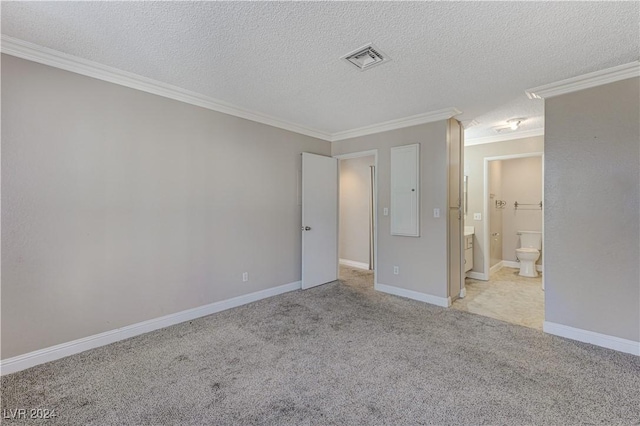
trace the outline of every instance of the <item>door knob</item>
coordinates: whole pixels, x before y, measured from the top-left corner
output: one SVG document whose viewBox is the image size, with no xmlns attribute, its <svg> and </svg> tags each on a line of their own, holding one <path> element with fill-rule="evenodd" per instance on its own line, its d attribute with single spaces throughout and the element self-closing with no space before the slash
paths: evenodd
<svg viewBox="0 0 640 426">
<path fill-rule="evenodd" d="M 307 231 L 311 230 L 311 227 L 307 226 L 303 226 L 302 229 L 303 231 Z"/>
</svg>

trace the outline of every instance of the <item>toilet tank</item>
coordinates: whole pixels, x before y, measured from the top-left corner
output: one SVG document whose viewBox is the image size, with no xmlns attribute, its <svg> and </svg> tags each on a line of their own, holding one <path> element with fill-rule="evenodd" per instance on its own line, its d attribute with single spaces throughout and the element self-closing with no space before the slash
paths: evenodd
<svg viewBox="0 0 640 426">
<path fill-rule="evenodd" d="M 539 231 L 517 231 L 520 236 L 521 248 L 533 248 L 541 251 L 541 237 L 542 233 Z"/>
</svg>

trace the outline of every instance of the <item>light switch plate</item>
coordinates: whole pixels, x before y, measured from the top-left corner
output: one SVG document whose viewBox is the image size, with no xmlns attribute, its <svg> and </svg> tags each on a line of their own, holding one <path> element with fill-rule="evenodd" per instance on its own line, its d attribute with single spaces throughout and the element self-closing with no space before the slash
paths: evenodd
<svg viewBox="0 0 640 426">
<path fill-rule="evenodd" d="M 480 213 L 474 213 L 474 220 L 478 221 L 482 220 L 482 214 Z"/>
<path fill-rule="evenodd" d="M 383 214 L 384 216 L 388 216 L 389 212 L 389 209 L 385 207 L 384 209 L 383 207 Z"/>
<path fill-rule="evenodd" d="M 440 209 L 438 208 L 434 208 L 433 211 L 433 217 L 435 218 L 439 218 L 440 216 Z"/>
</svg>

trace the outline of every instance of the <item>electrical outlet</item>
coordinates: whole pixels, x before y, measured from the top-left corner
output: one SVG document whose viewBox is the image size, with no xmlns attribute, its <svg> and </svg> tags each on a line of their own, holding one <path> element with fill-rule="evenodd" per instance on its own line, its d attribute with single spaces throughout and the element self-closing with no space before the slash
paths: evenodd
<svg viewBox="0 0 640 426">
<path fill-rule="evenodd" d="M 433 217 L 435 218 L 439 218 L 440 216 L 440 209 L 438 208 L 434 208 L 433 211 Z"/>
<path fill-rule="evenodd" d="M 248 272 L 244 272 L 242 275 L 242 280 L 243 282 L 247 282 L 249 278 L 248 277 Z"/>
<path fill-rule="evenodd" d="M 393 271 L 394 275 L 398 275 L 399 273 L 399 268 L 398 266 L 394 266 L 393 269 Z"/>
<path fill-rule="evenodd" d="M 474 220 L 478 221 L 482 220 L 482 214 L 480 213 L 474 213 L 473 218 L 474 216 Z"/>
<path fill-rule="evenodd" d="M 384 209 L 383 207 L 383 214 L 384 216 L 388 216 L 389 214 L 389 209 L 385 207 Z"/>
</svg>

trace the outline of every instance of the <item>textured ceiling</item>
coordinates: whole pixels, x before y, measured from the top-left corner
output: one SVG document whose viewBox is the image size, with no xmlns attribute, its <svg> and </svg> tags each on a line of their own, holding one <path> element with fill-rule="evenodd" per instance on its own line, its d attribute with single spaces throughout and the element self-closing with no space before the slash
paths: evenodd
<svg viewBox="0 0 640 426">
<path fill-rule="evenodd" d="M 20 39 L 151 78 L 321 131 L 333 133 L 450 107 L 461 109 L 460 121 L 477 120 L 480 124 L 467 129 L 467 139 L 495 135 L 492 128 L 513 117 L 527 117 L 522 130 L 543 127 L 543 101 L 528 100 L 523 90 L 638 59 L 640 2 L 255 2 L 2 2 L 2 33 Z M 363 73 L 340 60 L 341 56 L 371 41 L 393 60 Z"/>
</svg>

